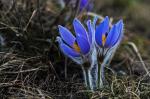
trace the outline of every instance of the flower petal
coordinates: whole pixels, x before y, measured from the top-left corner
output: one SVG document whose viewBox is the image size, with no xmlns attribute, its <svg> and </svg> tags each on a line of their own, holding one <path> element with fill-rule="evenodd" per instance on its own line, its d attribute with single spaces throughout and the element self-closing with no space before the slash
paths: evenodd
<svg viewBox="0 0 150 99">
<path fill-rule="evenodd" d="M 88 0 L 80 0 L 80 10 L 84 9 L 87 5 L 88 4 Z"/>
<path fill-rule="evenodd" d="M 96 29 L 95 38 L 96 41 L 99 46 L 103 46 L 102 39 L 102 35 L 108 32 L 109 28 L 109 19 L 107 15 L 105 18 Z"/>
<path fill-rule="evenodd" d="M 119 42 L 122 38 L 123 36 L 123 20 L 119 20 L 121 21 L 118 21 L 116 25 L 117 25 L 119 34 L 120 34 L 118 38 Z"/>
<path fill-rule="evenodd" d="M 86 38 L 81 35 L 77 35 L 76 39 L 79 47 L 80 47 L 82 55 L 83 54 L 87 54 L 90 50 L 90 45 L 88 41 L 86 40 L 88 39 L 84 39 Z"/>
<path fill-rule="evenodd" d="M 57 27 L 59 28 L 59 32 L 61 37 L 65 42 L 66 43 L 70 46 L 72 46 L 74 44 L 75 40 L 75 38 L 71 32 L 66 28 L 60 25 Z"/>
<path fill-rule="evenodd" d="M 95 26 L 98 20 L 98 16 L 95 16 L 92 23 L 93 23 L 95 29 Z"/>
<path fill-rule="evenodd" d="M 113 47 L 116 43 L 120 43 L 121 40 L 123 36 L 123 21 L 121 20 L 116 23 L 117 32 L 114 34 L 117 34 L 113 36 L 115 36 L 115 39 L 111 42 L 113 43 L 111 43 Z"/>
<path fill-rule="evenodd" d="M 72 57 L 79 57 L 81 55 L 74 50 L 65 44 L 63 43 L 61 43 L 60 46 L 61 49 L 64 54 L 69 57 L 71 56 Z"/>
<path fill-rule="evenodd" d="M 92 42 L 94 34 L 94 28 L 92 26 L 91 20 L 88 20 L 87 23 L 88 30 L 89 34 L 88 37 L 89 35 L 89 41 L 91 45 L 92 43 Z"/>
<path fill-rule="evenodd" d="M 83 35 L 81 36 L 86 37 L 84 38 L 88 40 L 87 32 L 83 25 L 81 23 L 78 19 L 74 19 L 73 24 L 76 35 L 76 36 L 79 35 Z"/>
<path fill-rule="evenodd" d="M 117 24 L 113 25 L 113 26 L 109 33 L 108 34 L 107 39 L 106 37 L 106 41 L 104 47 L 111 47 L 117 42 L 119 35 L 118 29 L 116 25 Z"/>
</svg>

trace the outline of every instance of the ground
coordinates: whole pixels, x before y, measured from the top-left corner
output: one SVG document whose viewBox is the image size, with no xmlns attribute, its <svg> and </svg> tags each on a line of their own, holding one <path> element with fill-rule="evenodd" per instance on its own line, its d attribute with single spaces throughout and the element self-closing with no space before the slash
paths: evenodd
<svg viewBox="0 0 150 99">
<path fill-rule="evenodd" d="M 68 4 L 63 9 L 57 2 L 53 0 L 47 0 L 43 1 L 37 0 L 0 0 L 0 40 L 1 38 L 0 47 L 0 98 L 5 99 L 21 98 L 48 99 L 69 99 L 67 98 L 76 99 L 100 99 L 98 98 L 107 99 L 124 99 L 128 98 L 133 99 L 150 99 L 150 78 L 148 73 L 150 69 L 149 65 L 150 59 L 149 57 L 150 53 L 150 33 L 150 19 L 149 17 L 150 13 L 149 0 L 94 0 L 93 3 L 92 14 L 104 17 L 109 16 L 113 19 L 113 23 L 114 23 L 121 18 L 125 22 L 124 29 L 124 36 L 123 40 L 114 57 L 111 62 L 109 67 L 105 68 L 106 72 L 106 77 L 108 84 L 103 88 L 94 92 L 87 90 L 83 82 L 83 79 L 81 67 L 62 54 L 60 50 L 56 41 L 56 37 L 59 35 L 57 25 L 64 25 L 68 27 L 72 30 L 72 20 L 77 16 L 80 20 L 87 19 L 92 16 L 87 16 L 86 10 L 81 13 L 75 10 L 76 6 L 75 7 Z"/>
</svg>

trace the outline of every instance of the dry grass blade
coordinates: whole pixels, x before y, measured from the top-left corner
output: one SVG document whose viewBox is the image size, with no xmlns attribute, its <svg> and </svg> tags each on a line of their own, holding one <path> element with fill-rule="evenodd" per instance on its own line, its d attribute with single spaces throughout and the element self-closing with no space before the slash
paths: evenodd
<svg viewBox="0 0 150 99">
<path fill-rule="evenodd" d="M 37 10 L 34 10 L 26 26 L 25 25 L 24 31 L 26 31 L 29 25 L 33 18 L 36 14 Z"/>
<path fill-rule="evenodd" d="M 133 49 L 137 55 L 140 61 L 141 62 L 144 69 L 150 78 L 150 74 L 141 56 L 141 55 L 138 50 L 137 46 L 132 42 L 128 42 L 128 46 L 129 44 Z"/>
</svg>

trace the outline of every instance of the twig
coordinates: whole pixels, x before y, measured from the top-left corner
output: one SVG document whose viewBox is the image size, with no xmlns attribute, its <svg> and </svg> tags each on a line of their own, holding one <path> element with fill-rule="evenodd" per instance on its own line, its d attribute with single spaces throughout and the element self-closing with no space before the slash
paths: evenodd
<svg viewBox="0 0 150 99">
<path fill-rule="evenodd" d="M 39 69 L 40 67 L 37 68 L 30 69 L 24 70 L 23 70 L 12 72 L 5 72 L 1 74 L 13 74 L 24 73 L 34 71 L 41 70 Z"/>
<path fill-rule="evenodd" d="M 37 10 L 34 10 L 32 13 L 32 14 L 27 24 L 24 29 L 24 31 L 26 31 L 28 27 L 31 22 L 31 21 L 36 14 Z"/>
<path fill-rule="evenodd" d="M 37 90 L 39 93 L 41 97 L 41 99 L 45 99 L 45 97 L 42 92 L 41 90 L 37 89 Z"/>
<path fill-rule="evenodd" d="M 15 28 L 6 24 L 2 22 L 0 22 L 0 24 L 5 26 L 9 28 L 14 32 L 21 35 L 21 33 L 20 33 L 16 30 L 15 29 Z"/>
<path fill-rule="evenodd" d="M 127 44 L 131 46 L 137 55 L 140 61 L 141 62 L 144 69 L 150 78 L 150 74 L 141 56 L 136 45 L 132 42 L 128 42 Z"/>
<path fill-rule="evenodd" d="M 103 17 L 102 16 L 92 12 L 86 12 L 88 13 L 83 13 L 83 15 L 87 15 L 90 16 L 95 17 L 95 16 L 102 20 L 105 18 Z"/>
</svg>

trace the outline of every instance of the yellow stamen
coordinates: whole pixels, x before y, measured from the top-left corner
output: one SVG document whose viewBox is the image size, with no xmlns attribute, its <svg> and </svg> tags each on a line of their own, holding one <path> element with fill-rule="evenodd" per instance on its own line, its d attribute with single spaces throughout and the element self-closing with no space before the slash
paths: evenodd
<svg viewBox="0 0 150 99">
<path fill-rule="evenodd" d="M 106 41 L 106 37 L 104 33 L 102 36 L 102 41 L 103 47 Z"/>
<path fill-rule="evenodd" d="M 73 49 L 77 52 L 80 52 L 80 47 L 76 44 L 78 43 L 74 43 L 73 45 Z"/>
</svg>

